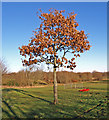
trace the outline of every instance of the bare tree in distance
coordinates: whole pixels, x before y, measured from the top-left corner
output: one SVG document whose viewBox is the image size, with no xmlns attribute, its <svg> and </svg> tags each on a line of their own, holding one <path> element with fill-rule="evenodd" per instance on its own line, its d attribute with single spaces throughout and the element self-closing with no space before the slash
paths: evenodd
<svg viewBox="0 0 109 120">
<path fill-rule="evenodd" d="M 39 15 L 38 16 L 41 21 L 40 27 L 33 31 L 34 33 L 34 37 L 31 38 L 29 43 L 28 45 L 24 45 L 21 47 L 19 47 L 20 53 L 21 55 L 25 57 L 25 59 L 22 60 L 24 66 L 25 65 L 29 66 L 32 64 L 39 64 L 42 62 L 46 63 L 47 65 L 52 64 L 53 66 L 54 72 L 53 70 L 54 86 L 54 104 L 57 104 L 58 102 L 57 89 L 56 70 L 56 69 L 60 67 L 69 68 L 72 70 L 76 67 L 76 63 L 74 62 L 75 58 L 80 57 L 80 53 L 82 53 L 85 51 L 90 49 L 89 41 L 87 39 L 87 34 L 84 33 L 84 30 L 79 31 L 76 27 L 80 25 L 76 22 L 75 18 L 77 14 L 74 14 L 74 12 L 69 13 L 69 15 L 65 18 L 66 17 L 62 14 L 66 11 L 65 10 L 61 10 L 49 9 L 49 13 L 43 13 L 40 8 L 40 10 L 41 14 Z M 69 56 L 70 58 L 68 59 L 66 55 L 66 54 L 70 54 Z M 29 59 L 26 58 L 28 58 L 29 56 Z"/>
<path fill-rule="evenodd" d="M 6 63 L 4 59 L 0 59 L 0 71 L 2 75 L 5 74 L 9 73 L 8 72 L 8 69 Z"/>
</svg>

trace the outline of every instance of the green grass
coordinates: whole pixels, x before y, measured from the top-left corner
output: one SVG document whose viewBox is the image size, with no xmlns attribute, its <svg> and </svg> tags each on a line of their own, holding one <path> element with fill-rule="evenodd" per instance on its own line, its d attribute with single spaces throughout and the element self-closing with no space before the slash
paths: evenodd
<svg viewBox="0 0 109 120">
<path fill-rule="evenodd" d="M 51 86 L 42 88 L 21 88 L 23 89 L 6 88 L 2 90 L 2 98 L 3 96 L 2 103 L 2 116 L 4 119 L 9 118 L 7 119 L 18 118 L 43 118 L 71 118 L 75 119 L 80 118 L 97 118 L 95 119 L 103 118 L 107 119 L 107 86 L 106 82 L 99 82 L 95 83 L 84 83 L 84 87 L 87 88 L 91 89 L 90 90 L 86 92 L 79 92 L 79 89 L 71 88 L 73 89 L 64 89 L 64 86 L 58 86 L 58 96 L 59 104 L 57 105 L 52 104 L 53 100 L 53 93 L 52 89 L 53 89 Z"/>
</svg>

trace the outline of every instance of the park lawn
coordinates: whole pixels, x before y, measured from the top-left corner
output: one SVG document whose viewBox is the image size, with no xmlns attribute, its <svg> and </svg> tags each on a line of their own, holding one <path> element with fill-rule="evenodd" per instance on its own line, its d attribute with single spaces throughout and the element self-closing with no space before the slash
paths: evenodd
<svg viewBox="0 0 109 120">
<path fill-rule="evenodd" d="M 64 86 L 58 86 L 58 98 L 59 104 L 56 105 L 52 104 L 53 100 L 53 90 L 52 86 L 45 87 L 41 88 L 4 88 L 2 91 L 2 118 L 6 119 L 6 118 L 10 119 L 14 118 L 18 119 L 19 118 L 44 118 L 74 118 L 72 119 L 83 118 L 107 118 L 107 82 L 102 81 L 100 82 L 95 82 L 97 83 L 90 82 L 84 83 L 84 87 L 87 88 L 91 89 L 90 90 L 85 92 L 79 92 L 79 88 L 74 88 L 64 89 Z"/>
</svg>

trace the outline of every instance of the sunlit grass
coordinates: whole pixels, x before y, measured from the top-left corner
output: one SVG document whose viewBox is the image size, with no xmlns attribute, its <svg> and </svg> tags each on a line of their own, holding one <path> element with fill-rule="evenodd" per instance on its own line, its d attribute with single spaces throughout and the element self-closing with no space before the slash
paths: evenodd
<svg viewBox="0 0 109 120">
<path fill-rule="evenodd" d="M 53 90 L 52 86 L 47 87 L 43 88 L 25 88 L 19 89 L 11 88 L 3 89 L 3 94 L 2 92 L 3 98 L 2 106 L 3 110 L 3 118 L 9 118 L 13 117 L 20 118 L 106 118 L 107 116 L 107 85 L 105 82 L 89 83 L 89 82 L 82 85 L 86 88 L 89 88 L 90 90 L 86 92 L 79 92 L 79 87 L 78 89 L 76 88 L 64 89 L 64 86 L 58 86 L 58 96 L 59 104 L 57 105 L 52 104 L 53 100 Z"/>
</svg>

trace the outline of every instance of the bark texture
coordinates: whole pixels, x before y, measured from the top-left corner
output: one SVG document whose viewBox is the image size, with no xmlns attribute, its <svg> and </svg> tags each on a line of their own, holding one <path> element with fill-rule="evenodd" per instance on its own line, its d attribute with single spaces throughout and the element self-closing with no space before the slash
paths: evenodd
<svg viewBox="0 0 109 120">
<path fill-rule="evenodd" d="M 58 102 L 57 87 L 57 83 L 56 76 L 56 56 L 54 59 L 54 77 L 53 75 L 54 79 L 54 104 L 57 104 Z"/>
</svg>

